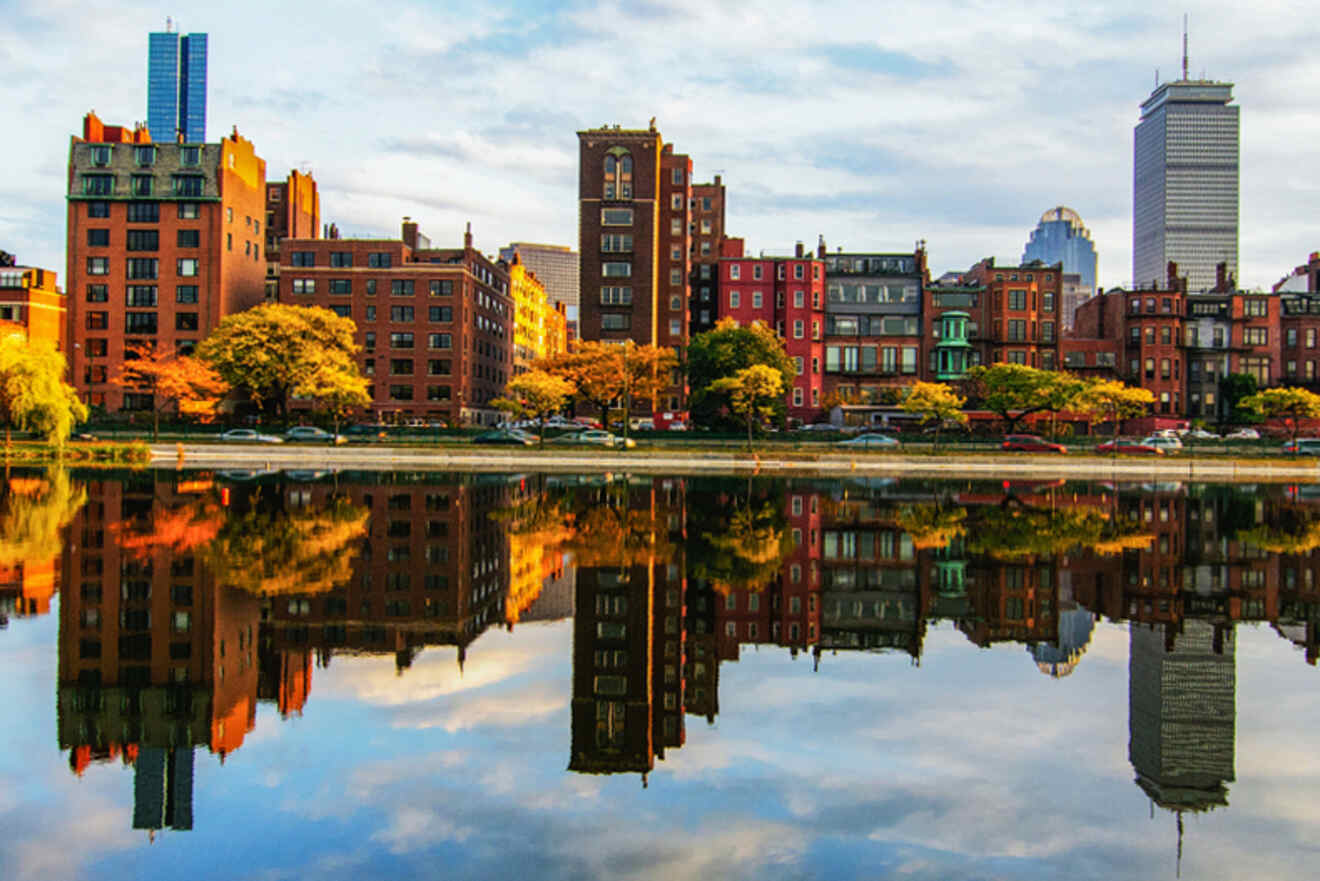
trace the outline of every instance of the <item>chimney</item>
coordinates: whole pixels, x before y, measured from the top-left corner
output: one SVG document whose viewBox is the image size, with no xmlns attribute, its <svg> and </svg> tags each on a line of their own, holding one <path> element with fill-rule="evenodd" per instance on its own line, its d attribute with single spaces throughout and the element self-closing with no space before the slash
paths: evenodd
<svg viewBox="0 0 1320 881">
<path fill-rule="evenodd" d="M 714 175 L 714 185 L 718 187 L 722 184 L 722 179 L 721 175 Z"/>
<path fill-rule="evenodd" d="M 801 259 L 804 255 L 804 246 L 803 242 L 799 241 L 795 243 L 795 257 Z"/>
<path fill-rule="evenodd" d="M 817 257 L 820 259 L 824 259 L 827 251 L 825 240 L 822 233 L 818 236 Z"/>
<path fill-rule="evenodd" d="M 1175 291 L 1179 290 L 1178 264 L 1173 261 L 1168 261 L 1166 269 L 1166 275 L 1167 289 Z M 1158 289 L 1158 284 L 1155 288 Z"/>
<path fill-rule="evenodd" d="M 470 250 L 472 247 L 472 241 L 471 224 L 469 220 L 466 225 L 464 239 L 464 246 L 466 250 Z"/>
<path fill-rule="evenodd" d="M 418 227 L 417 223 L 411 221 L 410 216 L 404 216 L 402 222 L 402 233 L 401 237 L 404 243 L 413 250 L 417 250 Z"/>
</svg>

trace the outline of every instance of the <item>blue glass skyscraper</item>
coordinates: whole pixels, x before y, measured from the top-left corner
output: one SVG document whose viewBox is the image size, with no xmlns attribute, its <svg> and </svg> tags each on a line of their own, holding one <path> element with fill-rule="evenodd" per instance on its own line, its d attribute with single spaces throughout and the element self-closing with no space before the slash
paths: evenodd
<svg viewBox="0 0 1320 881">
<path fill-rule="evenodd" d="M 1089 232 L 1076 212 L 1064 206 L 1059 206 L 1045 212 L 1024 249 L 1023 264 L 1037 259 L 1047 264 L 1062 263 L 1064 274 L 1078 274 L 1083 289 L 1093 293 L 1096 285 L 1097 269 L 1097 254 Z"/>
<path fill-rule="evenodd" d="M 207 35 L 203 33 L 183 35 L 168 31 L 151 33 L 149 37 L 148 102 L 147 124 L 153 141 L 173 143 L 181 132 L 186 143 L 205 143 L 207 83 Z"/>
</svg>

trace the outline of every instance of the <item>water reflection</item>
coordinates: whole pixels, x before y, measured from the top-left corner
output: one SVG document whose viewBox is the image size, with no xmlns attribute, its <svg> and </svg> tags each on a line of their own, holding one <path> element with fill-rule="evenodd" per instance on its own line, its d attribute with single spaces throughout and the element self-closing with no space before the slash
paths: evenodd
<svg viewBox="0 0 1320 881">
<path fill-rule="evenodd" d="M 77 483 L 65 476 L 11 479 L 2 511 L 21 560 L 0 556 L 0 563 L 36 583 L 60 555 L 58 741 L 77 775 L 100 761 L 133 766 L 134 829 L 191 829 L 194 751 L 203 748 L 225 760 L 255 728 L 258 702 L 271 702 L 283 718 L 299 715 L 313 695 L 314 673 L 342 655 L 389 654 L 402 677 L 422 650 L 447 650 L 460 669 L 484 630 L 573 617 L 569 771 L 587 774 L 637 774 L 644 786 L 658 759 L 680 762 L 690 720 L 715 721 L 720 711 L 720 668 L 754 645 L 807 655 L 823 677 L 840 652 L 901 653 L 919 665 L 928 627 L 948 620 L 976 647 L 1017 642 L 1044 675 L 1062 679 L 1082 665 L 1097 620 L 1129 621 L 1129 756 L 1137 784 L 1157 806 L 1179 814 L 1226 806 L 1234 772 L 1236 681 L 1234 629 L 1238 622 L 1266 622 L 1316 664 L 1320 497 L 1300 488 L 1166 484 L 954 483 L 890 480 L 827 481 L 610 477 L 293 474 L 233 475 L 155 473 Z M 63 548 L 52 537 L 71 518 Z"/>
</svg>

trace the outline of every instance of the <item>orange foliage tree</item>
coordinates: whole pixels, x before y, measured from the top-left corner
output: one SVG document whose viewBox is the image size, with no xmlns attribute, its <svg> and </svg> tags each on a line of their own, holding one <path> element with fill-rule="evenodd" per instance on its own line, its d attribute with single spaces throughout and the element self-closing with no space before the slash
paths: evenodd
<svg viewBox="0 0 1320 881">
<path fill-rule="evenodd" d="M 229 385 L 209 365 L 197 358 L 140 345 L 130 349 L 137 356 L 124 362 L 116 373 L 112 381 L 121 387 L 149 393 L 153 396 L 153 440 L 158 439 L 160 414 L 173 406 L 179 415 L 208 420 L 214 416 L 220 402 L 229 390 Z"/>
<path fill-rule="evenodd" d="M 595 341 L 578 341 L 572 351 L 537 360 L 536 369 L 567 379 L 574 386 L 576 398 L 600 409 L 603 427 L 608 431 L 610 406 L 618 399 L 654 401 L 672 382 L 671 375 L 678 365 L 676 356 L 671 349 L 649 345 L 640 346 L 631 340 L 620 343 L 610 343 Z"/>
</svg>

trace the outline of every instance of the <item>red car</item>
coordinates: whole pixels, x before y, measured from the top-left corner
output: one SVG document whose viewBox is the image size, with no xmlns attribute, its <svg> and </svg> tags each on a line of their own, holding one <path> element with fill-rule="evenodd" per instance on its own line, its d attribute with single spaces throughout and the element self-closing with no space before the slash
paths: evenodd
<svg viewBox="0 0 1320 881">
<path fill-rule="evenodd" d="M 1096 451 L 1100 453 L 1111 454 L 1115 452 L 1122 454 L 1151 455 L 1164 455 L 1164 449 L 1134 440 L 1120 438 L 1116 441 L 1112 440 L 1101 444 L 1096 447 Z"/>
<path fill-rule="evenodd" d="M 1067 448 L 1063 445 L 1045 440 L 1039 436 L 1031 435 L 1009 435 L 1004 438 L 1001 449 L 1011 451 L 1067 453 Z"/>
</svg>

